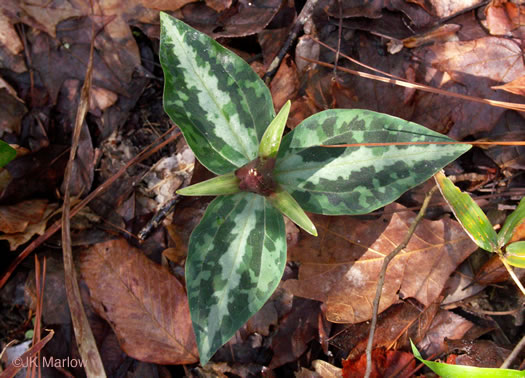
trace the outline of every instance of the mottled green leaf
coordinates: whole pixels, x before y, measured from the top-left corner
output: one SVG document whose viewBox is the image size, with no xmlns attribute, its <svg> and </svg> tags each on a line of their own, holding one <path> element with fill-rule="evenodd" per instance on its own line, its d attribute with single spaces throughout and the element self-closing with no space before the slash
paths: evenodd
<svg viewBox="0 0 525 378">
<path fill-rule="evenodd" d="M 286 241 L 283 217 L 262 196 L 244 192 L 229 196 L 222 196 L 215 199 L 209 206 L 202 220 L 191 235 L 186 266 L 186 280 L 191 316 L 199 350 L 201 364 L 206 364 L 219 347 L 229 340 L 246 321 L 261 308 L 276 288 L 282 276 L 286 260 Z"/>
<path fill-rule="evenodd" d="M 508 243 L 511 239 L 515 230 L 525 219 L 525 198 L 522 198 L 516 210 L 511 213 L 506 219 L 504 224 L 498 234 L 498 243 L 499 247 L 502 247 Z"/>
<path fill-rule="evenodd" d="M 497 235 L 487 217 L 480 207 L 476 203 L 467 193 L 464 193 L 447 178 L 442 172 L 438 172 L 435 176 L 436 182 L 443 196 L 465 231 L 479 247 L 490 252 L 497 252 Z"/>
<path fill-rule="evenodd" d="M 295 198 L 304 209 L 311 212 L 332 215 L 368 213 L 393 201 L 406 191 L 430 178 L 435 172 L 458 157 L 471 147 L 466 144 L 423 144 L 326 148 L 319 145 L 366 143 L 454 142 L 452 139 L 421 126 L 398 118 L 366 110 L 352 109 L 336 109 L 322 112 L 311 116 L 283 138 L 274 173 L 275 180 Z"/>
<path fill-rule="evenodd" d="M 444 378 L 502 378 L 525 377 L 525 371 L 521 371 L 509 369 L 487 368 L 482 368 L 470 366 L 455 365 L 424 360 L 412 341 L 411 342 L 412 352 L 417 359 L 423 363 L 435 373 Z"/>
<path fill-rule="evenodd" d="M 181 21 L 161 12 L 161 26 L 160 61 L 165 74 L 164 95 L 164 108 L 172 120 L 180 127 L 187 142 L 201 163 L 216 174 L 228 173 L 252 160 L 256 157 L 259 143 L 266 128 L 274 118 L 275 114 L 269 89 L 245 61 L 204 34 L 192 28 Z"/>
<path fill-rule="evenodd" d="M 10 145 L 4 142 L 5 141 L 0 140 L 0 168 L 4 166 L 14 159 L 16 156 L 16 150 L 9 146 Z"/>
<path fill-rule="evenodd" d="M 227 174 L 218 176 L 208 180 L 177 190 L 177 194 L 188 196 L 206 196 L 225 195 L 234 194 L 240 192 L 239 185 L 240 180 L 236 177 L 234 172 L 232 172 Z"/>
<path fill-rule="evenodd" d="M 511 265 L 517 267 L 521 268 L 525 268 L 525 241 L 516 242 L 509 244 L 506 248 L 506 252 L 503 258 Z"/>
<path fill-rule="evenodd" d="M 270 124 L 266 130 L 262 138 L 259 148 L 259 157 L 264 159 L 269 158 L 276 158 L 282 138 L 283 133 L 288 117 L 291 105 L 290 99 L 285 104 L 281 109 L 278 114 Z"/>
</svg>

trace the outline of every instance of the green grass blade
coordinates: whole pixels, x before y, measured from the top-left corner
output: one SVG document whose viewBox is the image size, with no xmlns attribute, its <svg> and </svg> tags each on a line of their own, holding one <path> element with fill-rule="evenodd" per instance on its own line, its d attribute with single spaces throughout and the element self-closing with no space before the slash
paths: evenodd
<svg viewBox="0 0 525 378">
<path fill-rule="evenodd" d="M 479 247 L 490 252 L 496 252 L 498 248 L 497 243 L 497 235 L 487 217 L 480 207 L 476 203 L 467 193 L 464 193 L 447 178 L 442 172 L 438 172 L 435 176 L 435 180 L 443 196 L 465 231 Z"/>
<path fill-rule="evenodd" d="M 274 173 L 276 181 L 295 198 L 306 211 L 331 215 L 354 214 L 364 214 L 377 209 L 395 200 L 404 192 L 430 178 L 438 170 L 458 157 L 471 147 L 466 144 L 448 144 L 369 146 L 328 148 L 320 146 L 329 144 L 380 143 L 450 142 L 452 139 L 421 126 L 398 118 L 366 110 L 352 109 L 336 109 L 322 112 L 311 116 L 283 138 Z"/>
<path fill-rule="evenodd" d="M 516 242 L 509 244 L 506 248 L 506 252 L 503 257 L 508 263 L 510 265 L 521 268 L 525 268 L 525 241 Z"/>
<path fill-rule="evenodd" d="M 261 308 L 276 288 L 282 276 L 286 260 L 286 240 L 283 217 L 261 196 L 251 193 L 239 193 L 234 195 L 218 197 L 210 204 L 202 220 L 191 235 L 186 266 L 186 277 L 188 297 L 192 320 L 199 350 L 201 364 L 206 364 L 220 346 L 227 342 L 244 323 Z"/>
<path fill-rule="evenodd" d="M 512 378 L 525 377 L 525 371 L 521 371 L 509 369 L 487 368 L 482 368 L 470 366 L 454 365 L 424 360 L 412 341 L 411 342 L 412 352 L 417 359 L 423 363 L 435 373 L 444 378 Z"/>
<path fill-rule="evenodd" d="M 165 74 L 164 94 L 163 98 L 165 111 L 180 128 L 186 140 L 200 162 L 211 171 L 217 174 L 228 173 L 252 160 L 256 157 L 259 143 L 266 128 L 274 118 L 275 114 L 270 92 L 263 82 L 245 61 L 204 34 L 161 11 L 160 61 Z"/>
<path fill-rule="evenodd" d="M 516 210 L 511 213 L 506 219 L 504 224 L 498 234 L 498 243 L 499 247 L 503 247 L 505 245 L 510 241 L 515 230 L 525 219 L 525 198 L 522 198 Z"/>
</svg>

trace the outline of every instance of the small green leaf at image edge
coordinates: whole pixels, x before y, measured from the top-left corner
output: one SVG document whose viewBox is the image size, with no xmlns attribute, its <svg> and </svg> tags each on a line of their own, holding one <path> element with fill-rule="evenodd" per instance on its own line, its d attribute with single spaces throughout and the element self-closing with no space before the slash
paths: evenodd
<svg viewBox="0 0 525 378">
<path fill-rule="evenodd" d="M 444 378 L 502 378 L 525 377 L 525 371 L 522 371 L 510 369 L 486 368 L 482 368 L 471 366 L 455 365 L 431 361 L 424 360 L 411 339 L 411 344 L 412 352 L 417 359 L 423 363 L 435 373 Z"/>
<path fill-rule="evenodd" d="M 16 157 L 16 150 L 14 149 L 5 142 L 1 140 L 0 141 L 0 168 L 5 166 L 6 165 Z"/>
</svg>

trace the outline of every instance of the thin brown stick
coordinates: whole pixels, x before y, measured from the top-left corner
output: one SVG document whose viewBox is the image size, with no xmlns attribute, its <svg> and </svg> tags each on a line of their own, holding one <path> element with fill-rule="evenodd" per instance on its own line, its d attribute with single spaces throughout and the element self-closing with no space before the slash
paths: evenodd
<svg viewBox="0 0 525 378">
<path fill-rule="evenodd" d="M 521 340 L 519 342 L 514 348 L 509 356 L 508 356 L 500 367 L 502 369 L 508 369 L 514 360 L 519 354 L 524 347 L 525 349 L 525 336 L 523 336 Z"/>
<path fill-rule="evenodd" d="M 363 146 L 372 147 L 388 146 L 399 145 L 445 145 L 468 144 L 474 146 L 525 146 L 525 141 L 473 141 L 469 142 L 457 141 L 415 141 L 413 142 L 370 142 L 345 144 L 329 145 L 319 145 L 322 147 L 332 148 L 343 147 L 359 147 Z"/>
<path fill-rule="evenodd" d="M 156 145 L 156 143 L 170 133 L 175 130 L 176 126 L 173 126 L 150 145 L 143 150 L 135 157 L 125 164 L 119 171 L 109 178 L 102 184 L 93 191 L 75 206 L 71 211 L 70 217 L 74 216 L 97 196 L 103 193 L 126 172 L 128 168 L 146 159 L 168 144 L 173 142 L 180 136 L 180 132 L 176 133 L 166 140 Z M 4 273 L 0 280 L 0 289 L 4 286 L 18 265 L 23 261 L 39 246 L 43 243 L 56 232 L 61 229 L 61 221 L 57 221 L 47 229 L 45 233 L 29 244 L 15 259 Z"/>
<path fill-rule="evenodd" d="M 338 0 L 338 8 L 339 12 L 338 16 L 339 20 L 338 25 L 338 40 L 335 58 L 334 61 L 334 66 L 333 73 L 334 77 L 337 76 L 337 69 L 340 53 L 341 48 L 342 32 L 342 24 L 343 20 L 342 9 L 342 0 Z"/>
<path fill-rule="evenodd" d="M 13 361 L 3 372 L 2 370 L 1 378 L 12 378 L 23 368 L 31 365 L 32 358 L 39 352 L 40 352 L 45 345 L 49 342 L 54 335 L 54 330 L 48 330 L 49 332 L 44 338 L 34 345 L 20 356 Z"/>
<path fill-rule="evenodd" d="M 271 63 L 263 77 L 264 82 L 268 85 L 273 77 L 276 73 L 280 65 L 286 54 L 299 34 L 301 30 L 306 22 L 311 16 L 316 5 L 319 0 L 307 0 L 295 22 L 289 34 L 287 39 L 276 56 Z"/>
<path fill-rule="evenodd" d="M 470 101 L 517 111 L 525 111 L 525 105 L 523 104 L 486 99 L 460 94 L 431 87 L 402 79 L 387 78 L 380 76 L 366 73 L 338 66 L 337 69 L 354 75 L 390 84 L 396 85 L 409 88 L 413 88 L 427 92 L 439 94 Z M 312 59 L 307 58 L 303 56 L 298 56 L 296 57 L 311 63 L 314 63 L 328 68 L 332 68 L 336 67 L 332 64 Z"/>
<path fill-rule="evenodd" d="M 97 347 L 96 342 L 83 306 L 74 263 L 72 253 L 70 229 L 70 184 L 74 162 L 79 145 L 82 126 L 89 107 L 89 97 L 92 78 L 95 35 L 94 24 L 92 24 L 92 33 L 89 60 L 86 71 L 85 78 L 81 91 L 79 101 L 73 132 L 72 141 L 68 163 L 65 170 L 64 179 L 64 200 L 62 210 L 62 245 L 66 294 L 78 350 L 84 364 L 84 368 L 88 377 L 106 377 L 104 367 Z"/>
<path fill-rule="evenodd" d="M 377 323 L 378 312 L 381 295 L 386 275 L 387 268 L 389 264 L 407 245 L 415 231 L 418 224 L 423 217 L 425 213 L 432 196 L 437 189 L 436 185 L 430 190 L 426 196 L 419 212 L 408 230 L 406 235 L 402 242 L 389 254 L 384 258 L 377 285 L 375 297 L 373 303 L 373 310 L 368 341 L 366 351 L 367 366 L 365 374 L 365 378 L 369 378 L 372 371 L 372 356 L 373 340 Z"/>
</svg>

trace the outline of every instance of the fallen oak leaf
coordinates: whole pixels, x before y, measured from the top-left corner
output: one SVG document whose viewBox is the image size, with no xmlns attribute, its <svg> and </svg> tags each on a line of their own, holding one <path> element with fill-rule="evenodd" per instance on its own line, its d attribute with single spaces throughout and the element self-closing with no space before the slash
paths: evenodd
<svg viewBox="0 0 525 378">
<path fill-rule="evenodd" d="M 396 212 L 391 216 L 385 215 L 375 220 L 368 221 L 353 217 L 315 217 L 320 239 L 325 241 L 313 248 L 307 248 L 308 241 L 303 240 L 299 242 L 297 248 L 305 247 L 305 251 L 317 248 L 319 261 L 301 263 L 298 280 L 287 280 L 283 286 L 295 295 L 321 301 L 326 304 L 326 316 L 329 321 L 340 323 L 356 323 L 368 320 L 372 317 L 372 304 L 375 294 L 377 280 L 384 256 L 390 253 L 401 241 L 415 216 L 414 212 L 408 212 L 402 205 L 394 204 L 386 207 L 386 212 Z M 450 275 L 462 261 L 468 257 L 476 248 L 457 222 L 448 218 L 437 221 L 422 220 L 406 248 L 392 260 L 387 271 L 379 311 L 383 311 L 402 298 L 413 297 L 427 307 L 437 299 Z M 369 230 L 377 236 L 371 239 L 364 233 L 357 230 Z M 301 261 L 296 249 L 292 249 L 292 256 Z M 305 239 L 314 241 L 308 235 Z"/>
<path fill-rule="evenodd" d="M 496 86 L 492 86 L 491 89 L 498 90 L 498 89 L 506 91 L 515 94 L 523 96 L 525 96 L 525 76 L 522 76 L 514 80 L 503 85 Z"/>
<path fill-rule="evenodd" d="M 130 356 L 139 360 L 159 364 L 190 364 L 198 361 L 198 353 L 191 323 L 186 293 L 181 283 L 165 269 L 150 260 L 124 240 L 120 239 L 96 244 L 82 253 L 80 263 L 81 272 L 90 290 L 92 304 L 99 315 L 109 322 L 118 338 L 121 348 Z"/>
</svg>

